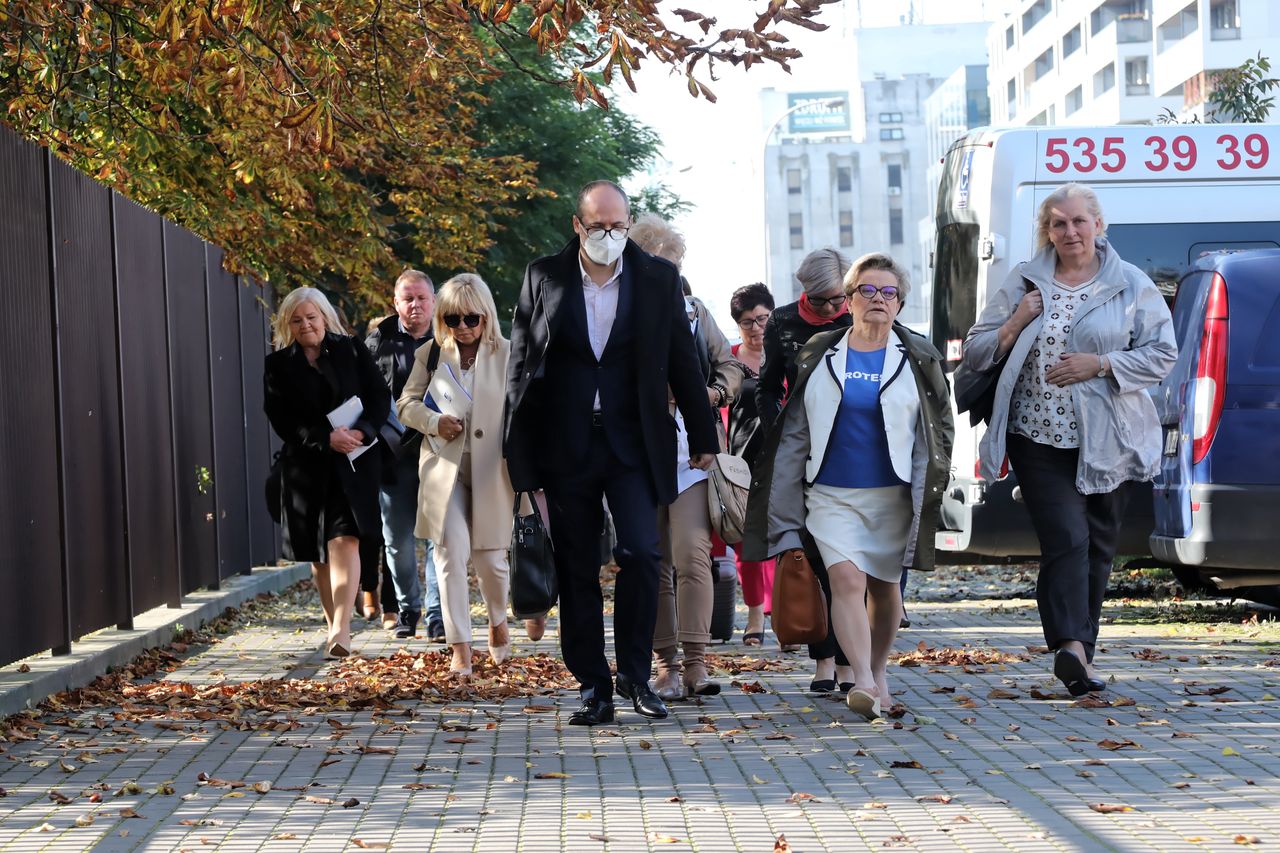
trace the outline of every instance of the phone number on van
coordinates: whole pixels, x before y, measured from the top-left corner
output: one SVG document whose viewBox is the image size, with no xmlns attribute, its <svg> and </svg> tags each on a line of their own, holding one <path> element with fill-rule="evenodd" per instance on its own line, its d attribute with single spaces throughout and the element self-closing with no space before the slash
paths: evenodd
<svg viewBox="0 0 1280 853">
<path fill-rule="evenodd" d="M 1191 171 L 1202 157 L 1212 158 L 1218 167 L 1228 171 L 1243 168 L 1258 170 L 1264 168 L 1269 160 L 1268 140 L 1259 132 L 1240 137 L 1232 134 L 1219 135 L 1210 150 L 1202 150 L 1191 136 L 1180 135 L 1170 138 L 1154 134 L 1146 139 L 1140 152 L 1126 151 L 1124 137 L 1106 137 L 1099 141 L 1089 137 L 1070 138 L 1060 137 L 1046 139 L 1045 167 L 1050 173 L 1059 174 L 1071 168 L 1087 174 L 1098 169 L 1108 173 L 1117 173 L 1124 169 L 1132 156 L 1140 160 L 1149 172 L 1161 172 L 1170 168 L 1183 172 Z"/>
</svg>

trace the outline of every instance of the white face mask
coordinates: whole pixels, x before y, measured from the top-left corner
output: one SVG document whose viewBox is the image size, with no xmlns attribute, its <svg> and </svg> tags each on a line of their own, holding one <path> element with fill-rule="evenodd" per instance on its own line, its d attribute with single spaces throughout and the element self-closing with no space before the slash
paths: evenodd
<svg viewBox="0 0 1280 853">
<path fill-rule="evenodd" d="M 585 253 L 595 263 L 602 265 L 611 265 L 620 257 L 624 250 L 627 242 L 626 234 L 607 234 L 600 232 L 590 236 L 582 243 Z"/>
</svg>

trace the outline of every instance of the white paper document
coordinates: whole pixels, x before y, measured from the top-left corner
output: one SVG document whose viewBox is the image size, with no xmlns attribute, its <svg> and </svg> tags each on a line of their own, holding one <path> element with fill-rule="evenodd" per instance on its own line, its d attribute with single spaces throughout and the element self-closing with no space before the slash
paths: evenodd
<svg viewBox="0 0 1280 853">
<path fill-rule="evenodd" d="M 326 415 L 333 429 L 344 428 L 351 428 L 363 412 L 363 403 L 357 396 L 352 396 Z M 376 445 L 378 440 L 376 436 L 370 444 L 360 446 L 346 455 L 354 471 L 354 460 Z"/>
</svg>

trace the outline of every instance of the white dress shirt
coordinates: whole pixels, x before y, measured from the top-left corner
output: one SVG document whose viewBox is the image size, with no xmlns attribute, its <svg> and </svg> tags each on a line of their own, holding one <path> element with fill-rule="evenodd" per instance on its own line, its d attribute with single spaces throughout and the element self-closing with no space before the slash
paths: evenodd
<svg viewBox="0 0 1280 853">
<path fill-rule="evenodd" d="M 683 413 L 677 409 L 675 416 L 677 427 L 677 491 L 679 495 L 691 486 L 709 478 L 707 472 L 696 468 L 692 468 L 689 463 L 690 455 L 687 432 Z M 690 301 L 686 296 L 685 301 L 686 312 L 689 318 L 691 331 L 696 338 L 699 333 L 697 316 Z"/>
<path fill-rule="evenodd" d="M 589 342 L 597 361 L 601 359 L 615 321 L 619 302 L 620 282 L 623 266 L 623 258 L 619 257 L 612 275 L 604 284 L 598 284 L 592 279 L 579 259 L 586 313 L 586 319 Z M 600 410 L 600 397 L 598 389 L 593 406 L 596 411 Z"/>
</svg>

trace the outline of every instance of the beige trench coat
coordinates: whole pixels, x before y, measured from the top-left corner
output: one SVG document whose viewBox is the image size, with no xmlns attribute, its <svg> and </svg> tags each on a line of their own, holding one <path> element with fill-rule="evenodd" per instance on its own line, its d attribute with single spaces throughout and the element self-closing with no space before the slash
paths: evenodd
<svg viewBox="0 0 1280 853">
<path fill-rule="evenodd" d="M 448 441 L 439 436 L 438 425 L 443 413 L 457 416 L 466 411 L 467 396 L 455 377 L 461 377 L 458 350 L 452 346 L 442 347 L 434 377 L 428 372 L 427 360 L 434 341 L 417 348 L 414 365 L 396 406 L 401 423 L 424 434 L 419 461 L 420 481 L 415 535 L 439 542 L 450 497 L 456 485 L 464 443 L 462 434 Z M 510 342 L 500 337 L 496 349 L 483 342 L 477 351 L 473 395 L 468 416 L 463 419 L 470 434 L 472 500 L 471 505 L 471 546 L 473 550 L 508 549 L 512 535 L 514 495 L 502 450 L 502 420 Z M 428 393 L 442 411 L 435 411 L 423 402 Z"/>
</svg>

